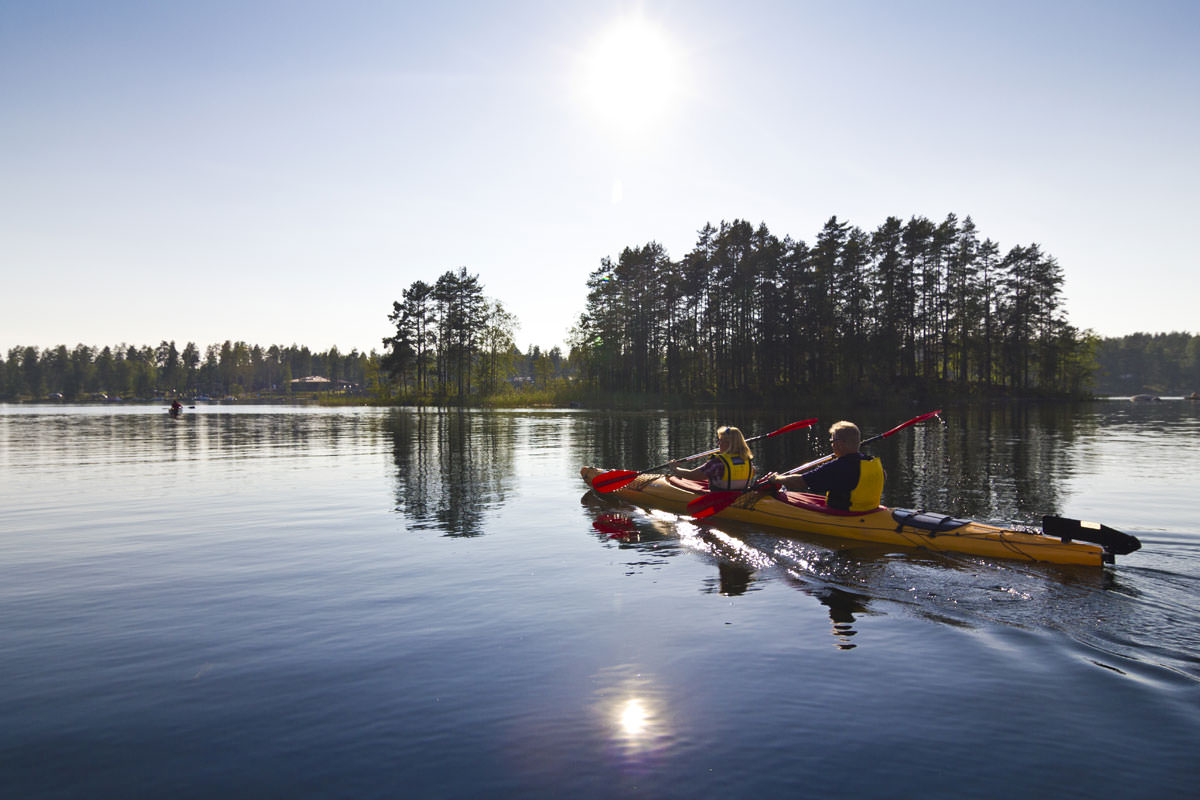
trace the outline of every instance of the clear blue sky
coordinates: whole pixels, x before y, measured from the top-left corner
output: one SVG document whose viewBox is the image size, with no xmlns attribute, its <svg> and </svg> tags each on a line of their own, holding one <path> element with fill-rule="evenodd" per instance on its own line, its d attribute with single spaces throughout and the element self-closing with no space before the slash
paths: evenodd
<svg viewBox="0 0 1200 800">
<path fill-rule="evenodd" d="M 519 346 L 560 344 L 584 307 L 586 277 L 604 258 L 655 239 L 682 258 L 705 223 L 741 218 L 810 243 L 831 214 L 870 231 L 888 217 L 966 215 L 1003 248 L 1037 242 L 1063 266 L 1070 322 L 1104 335 L 1173 330 L 1197 331 L 1196 229 L 1200 163 L 1200 2 L 725 1 L 625 2 L 407 2 L 372 0 L 199 2 L 0 0 L 0 346 L 225 341 L 380 349 L 392 303 L 409 284 L 465 265 L 520 321 Z"/>
</svg>

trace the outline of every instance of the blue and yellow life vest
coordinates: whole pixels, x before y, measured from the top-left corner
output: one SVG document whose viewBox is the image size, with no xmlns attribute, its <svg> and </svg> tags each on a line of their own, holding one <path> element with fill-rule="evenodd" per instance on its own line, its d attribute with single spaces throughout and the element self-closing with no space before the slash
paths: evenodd
<svg viewBox="0 0 1200 800">
<path fill-rule="evenodd" d="M 712 457 L 723 464 L 723 472 L 721 478 L 709 481 L 709 487 L 710 491 L 739 490 L 747 488 L 753 480 L 753 466 L 749 459 L 734 455 L 719 453 Z"/>
</svg>

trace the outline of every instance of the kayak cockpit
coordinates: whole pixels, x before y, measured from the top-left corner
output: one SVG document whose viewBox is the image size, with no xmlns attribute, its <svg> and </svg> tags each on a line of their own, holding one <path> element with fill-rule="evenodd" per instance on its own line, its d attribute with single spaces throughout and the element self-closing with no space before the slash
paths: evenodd
<svg viewBox="0 0 1200 800">
<path fill-rule="evenodd" d="M 833 509 L 828 506 L 824 496 L 806 492 L 777 490 L 773 492 L 765 488 L 750 491 L 770 496 L 779 501 L 803 510 L 833 516 L 861 516 L 888 510 L 883 505 L 866 512 Z M 668 485 L 701 497 L 709 493 L 708 482 L 686 479 L 673 476 L 662 476 Z"/>
<path fill-rule="evenodd" d="M 860 517 L 877 513 L 888 510 L 883 505 L 867 511 L 855 511 L 835 509 L 828 506 L 824 496 L 807 492 L 785 491 L 783 492 L 776 492 L 773 496 L 777 499 L 791 506 L 801 509 L 831 516 Z"/>
</svg>

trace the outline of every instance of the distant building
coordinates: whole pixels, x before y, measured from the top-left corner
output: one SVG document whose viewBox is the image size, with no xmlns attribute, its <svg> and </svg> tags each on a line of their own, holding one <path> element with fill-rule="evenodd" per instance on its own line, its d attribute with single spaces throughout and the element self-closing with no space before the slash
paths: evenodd
<svg viewBox="0 0 1200 800">
<path fill-rule="evenodd" d="M 320 376 L 313 375 L 291 380 L 290 383 L 292 392 L 348 392 L 356 389 L 356 383 L 340 380 L 333 380 Z"/>
</svg>

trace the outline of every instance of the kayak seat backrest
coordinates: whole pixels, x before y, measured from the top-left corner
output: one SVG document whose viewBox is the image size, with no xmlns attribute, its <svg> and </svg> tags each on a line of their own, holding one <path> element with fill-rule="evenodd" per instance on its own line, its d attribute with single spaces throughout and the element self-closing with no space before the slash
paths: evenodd
<svg viewBox="0 0 1200 800">
<path fill-rule="evenodd" d="M 833 509 L 828 506 L 823 495 L 801 492 L 787 491 L 783 499 L 790 505 L 807 510 L 835 516 L 859 516 L 876 513 L 880 511 L 886 511 L 886 507 L 880 506 L 870 511 L 853 511 Z M 781 496 L 776 493 L 776 497 Z"/>
<path fill-rule="evenodd" d="M 969 524 L 969 520 L 954 518 L 947 515 L 922 511 L 896 508 L 892 510 L 892 516 L 899 526 L 906 526 L 937 533 L 948 532 Z"/>
</svg>

